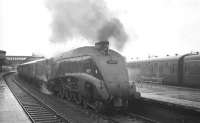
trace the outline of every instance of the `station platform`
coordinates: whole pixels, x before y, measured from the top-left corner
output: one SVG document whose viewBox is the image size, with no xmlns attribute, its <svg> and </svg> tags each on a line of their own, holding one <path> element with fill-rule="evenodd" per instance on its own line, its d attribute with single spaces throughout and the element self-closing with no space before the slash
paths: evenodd
<svg viewBox="0 0 200 123">
<path fill-rule="evenodd" d="M 163 102 L 171 104 L 180 105 L 186 107 L 186 108 L 194 110 L 200 112 L 200 89 L 196 89 L 183 87 L 179 87 L 173 86 L 163 85 L 151 83 L 136 83 L 137 92 L 138 91 L 140 92 L 142 97 L 147 99 L 151 99 L 157 101 Z"/>
<path fill-rule="evenodd" d="M 22 108 L 12 93 L 8 87 L 6 83 L 1 77 L 0 75 L 0 123 L 31 123 L 31 121 Z"/>
</svg>

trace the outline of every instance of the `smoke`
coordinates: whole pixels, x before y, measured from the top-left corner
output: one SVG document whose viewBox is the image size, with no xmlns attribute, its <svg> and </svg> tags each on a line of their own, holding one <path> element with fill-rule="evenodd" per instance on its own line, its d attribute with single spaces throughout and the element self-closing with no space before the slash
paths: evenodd
<svg viewBox="0 0 200 123">
<path fill-rule="evenodd" d="M 47 89 L 47 87 L 45 83 L 44 82 L 41 86 L 40 91 L 45 94 L 50 95 L 54 94 L 53 93 Z"/>
<path fill-rule="evenodd" d="M 107 8 L 105 2 L 102 0 L 48 0 L 47 2 L 47 6 L 52 13 L 53 18 L 52 27 L 52 35 L 51 42 L 64 42 L 79 36 L 79 37 L 83 37 L 91 41 L 95 41 L 112 40 L 114 47 L 120 50 L 122 49 L 128 38 L 123 26 L 123 25 L 118 18 L 113 17 Z"/>
</svg>

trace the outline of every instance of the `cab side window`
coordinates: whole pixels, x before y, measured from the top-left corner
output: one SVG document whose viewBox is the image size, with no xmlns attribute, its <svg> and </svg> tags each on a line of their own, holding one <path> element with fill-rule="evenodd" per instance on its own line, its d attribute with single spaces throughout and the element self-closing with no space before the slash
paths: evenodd
<svg viewBox="0 0 200 123">
<path fill-rule="evenodd" d="M 85 60 L 84 63 L 84 69 L 86 73 L 91 74 L 92 72 L 91 64 L 91 60 Z"/>
</svg>

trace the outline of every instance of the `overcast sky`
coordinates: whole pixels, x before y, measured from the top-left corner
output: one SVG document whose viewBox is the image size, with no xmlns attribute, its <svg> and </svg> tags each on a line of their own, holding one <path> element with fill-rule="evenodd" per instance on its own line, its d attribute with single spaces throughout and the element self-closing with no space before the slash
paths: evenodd
<svg viewBox="0 0 200 123">
<path fill-rule="evenodd" d="M 151 55 L 163 56 L 167 54 L 173 55 L 176 53 L 181 54 L 193 51 L 200 51 L 200 0 L 106 0 L 107 6 L 113 14 L 115 16 L 121 20 L 129 36 L 129 40 L 121 53 L 127 57 L 137 57 L 144 58 Z M 75 42 L 69 42 L 61 45 L 59 44 L 53 44 L 49 42 L 51 31 L 50 25 L 52 21 L 51 14 L 47 8 L 46 9 L 45 1 L 41 0 L 0 0 L 0 49 L 6 50 L 8 55 L 31 55 L 33 52 L 49 56 L 55 52 L 66 50 L 86 45 L 92 45 L 80 38 Z"/>
</svg>

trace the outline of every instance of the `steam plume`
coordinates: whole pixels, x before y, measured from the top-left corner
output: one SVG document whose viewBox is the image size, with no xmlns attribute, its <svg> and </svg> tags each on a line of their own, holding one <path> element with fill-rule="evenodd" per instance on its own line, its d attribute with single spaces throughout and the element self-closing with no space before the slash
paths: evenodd
<svg viewBox="0 0 200 123">
<path fill-rule="evenodd" d="M 112 16 L 111 15 L 106 6 L 105 2 L 101 0 L 49 0 L 48 2 L 47 0 L 47 5 L 53 16 L 52 29 L 52 37 L 51 41 L 54 42 L 61 42 L 66 41 L 71 38 L 78 36 L 84 37 L 84 38 L 95 41 L 99 41 L 113 39 L 115 47 L 119 50 L 122 49 L 128 38 L 128 37 L 120 20 Z"/>
</svg>

